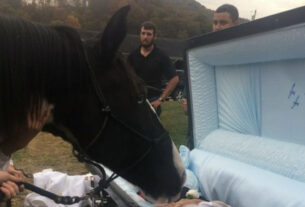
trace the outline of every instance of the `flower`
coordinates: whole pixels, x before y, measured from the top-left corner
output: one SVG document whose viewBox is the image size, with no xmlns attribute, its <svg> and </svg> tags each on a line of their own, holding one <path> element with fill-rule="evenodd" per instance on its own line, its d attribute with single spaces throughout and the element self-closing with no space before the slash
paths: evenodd
<svg viewBox="0 0 305 207">
<path fill-rule="evenodd" d="M 198 191 L 194 189 L 190 189 L 186 194 L 186 198 L 193 199 L 197 199 L 201 196 L 200 195 Z"/>
</svg>

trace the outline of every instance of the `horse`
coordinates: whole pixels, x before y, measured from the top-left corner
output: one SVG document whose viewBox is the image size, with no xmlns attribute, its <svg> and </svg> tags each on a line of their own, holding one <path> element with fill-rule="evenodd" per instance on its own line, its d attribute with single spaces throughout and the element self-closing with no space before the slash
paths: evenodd
<svg viewBox="0 0 305 207">
<path fill-rule="evenodd" d="M 90 159 L 107 167 L 140 188 L 149 201 L 156 203 L 174 200 L 178 197 L 185 180 L 185 173 L 177 150 L 168 133 L 164 128 L 150 105 L 146 100 L 144 84 L 132 71 L 130 67 L 118 50 L 127 33 L 127 15 L 129 11 L 129 5 L 122 8 L 112 16 L 105 29 L 97 36 L 89 40 L 83 41 L 75 29 L 65 26 L 45 26 L 22 19 L 13 17 L 0 16 L 0 133 L 8 135 L 25 124 L 29 111 L 38 111 L 45 102 L 54 106 L 50 122 L 44 129 L 56 135 L 60 135 L 74 146 L 77 151 L 85 153 Z"/>
</svg>

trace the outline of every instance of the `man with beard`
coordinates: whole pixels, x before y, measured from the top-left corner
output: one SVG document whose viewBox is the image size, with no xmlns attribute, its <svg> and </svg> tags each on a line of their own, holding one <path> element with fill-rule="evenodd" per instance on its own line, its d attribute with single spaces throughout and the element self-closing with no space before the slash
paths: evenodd
<svg viewBox="0 0 305 207">
<path fill-rule="evenodd" d="M 147 87 L 148 91 L 147 97 L 148 99 L 156 110 L 158 117 L 161 113 L 161 105 L 163 102 L 171 93 L 175 88 L 179 81 L 179 78 L 169 57 L 162 51 L 158 48 L 154 42 L 156 38 L 156 28 L 154 24 L 150 22 L 145 22 L 141 25 L 140 38 L 140 47 L 138 48 L 129 55 L 128 60 L 130 64 L 133 68 L 138 76 L 143 79 Z M 163 75 L 168 81 L 167 85 L 164 91 L 162 91 L 162 79 Z"/>
</svg>

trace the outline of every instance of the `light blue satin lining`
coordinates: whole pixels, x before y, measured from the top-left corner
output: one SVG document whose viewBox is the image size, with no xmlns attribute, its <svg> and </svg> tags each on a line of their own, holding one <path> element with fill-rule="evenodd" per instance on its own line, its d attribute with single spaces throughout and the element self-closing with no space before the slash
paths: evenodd
<svg viewBox="0 0 305 207">
<path fill-rule="evenodd" d="M 189 80 L 190 84 L 194 138 L 195 146 L 200 147 L 202 140 L 215 129 L 222 128 L 230 131 L 254 135 L 264 136 L 282 140 L 305 144 L 305 138 L 301 138 L 305 133 L 305 90 L 304 71 L 305 59 L 305 25 L 301 24 L 270 32 L 241 38 L 197 48 L 187 51 L 187 62 L 189 70 Z M 288 99 L 291 88 L 295 94 Z M 294 107 L 294 102 L 299 103 Z"/>
<path fill-rule="evenodd" d="M 231 159 L 212 153 L 196 149 L 191 152 L 191 168 L 200 181 L 200 189 L 209 200 L 220 200 L 234 207 L 301 207 L 305 206 L 305 198 L 304 194 L 305 190 L 305 184 L 278 174 L 268 171 Z"/>
<path fill-rule="evenodd" d="M 218 112 L 219 128 L 225 129 L 227 130 L 244 134 L 261 135 L 261 106 L 260 93 L 261 89 L 260 76 L 260 68 L 255 65 L 239 65 L 237 66 L 218 67 L 216 70 L 216 79 L 218 103 Z"/>
<path fill-rule="evenodd" d="M 187 62 L 189 70 L 190 96 L 191 102 L 195 148 L 191 153 L 191 162 L 190 167 L 198 178 L 202 192 L 210 199 L 223 201 L 235 207 L 294 207 L 305 206 L 305 145 L 305 24 L 300 24 L 277 30 L 218 43 L 192 49 L 187 52 Z"/>
<path fill-rule="evenodd" d="M 248 135 L 222 130 L 216 130 L 209 135 L 203 141 L 200 149 L 211 152 L 255 166 L 280 174 L 289 178 L 304 182 L 305 182 L 305 146 L 297 144 L 256 136 Z"/>
</svg>

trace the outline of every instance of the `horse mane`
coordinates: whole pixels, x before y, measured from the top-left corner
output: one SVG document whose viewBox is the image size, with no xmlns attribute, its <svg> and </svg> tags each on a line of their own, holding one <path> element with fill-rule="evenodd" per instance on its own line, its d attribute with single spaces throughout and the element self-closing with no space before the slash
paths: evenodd
<svg viewBox="0 0 305 207">
<path fill-rule="evenodd" d="M 10 136 L 18 128 L 26 124 L 28 113 L 38 116 L 38 112 L 42 104 L 43 98 L 47 97 L 50 102 L 62 95 L 67 96 L 72 95 L 77 90 L 82 90 L 88 86 L 88 76 L 83 68 L 87 69 L 87 64 L 82 45 L 79 35 L 74 29 L 62 26 L 60 27 L 49 27 L 36 24 L 17 18 L 4 16 L 0 16 L 0 43 L 1 47 L 0 54 L 0 130 L 3 136 Z"/>
</svg>

